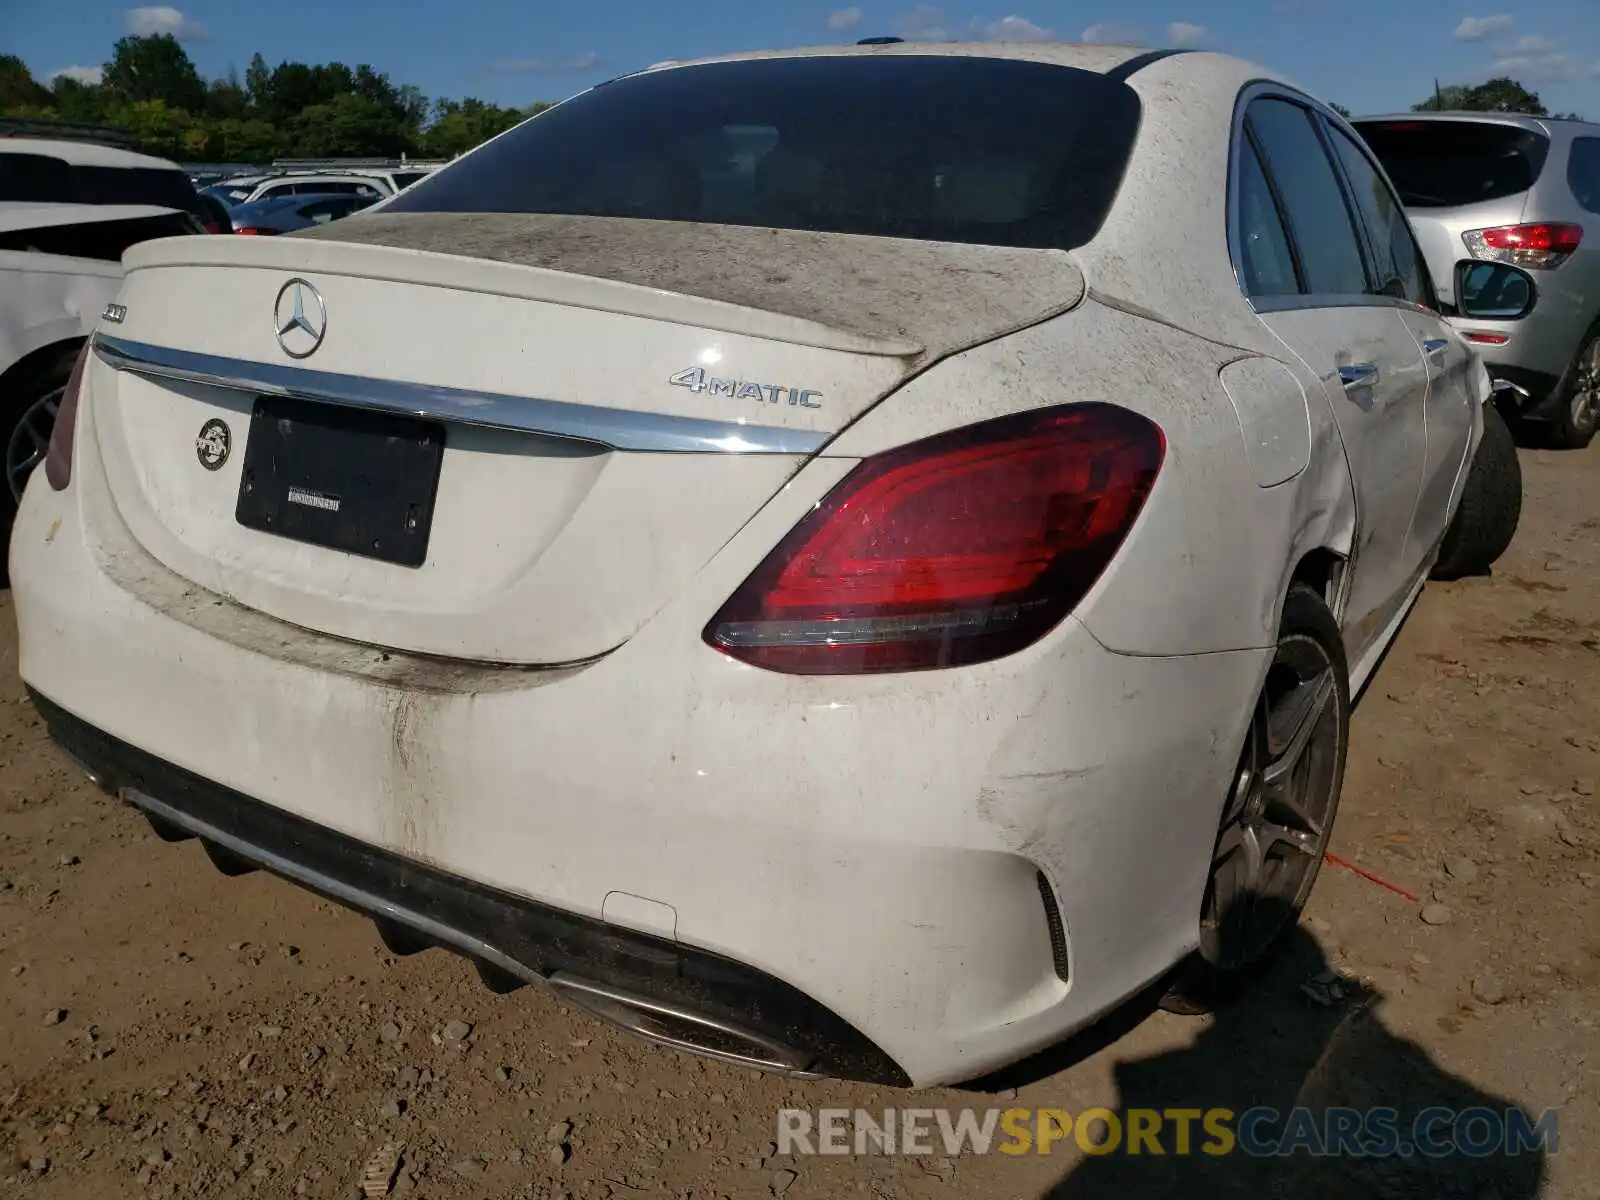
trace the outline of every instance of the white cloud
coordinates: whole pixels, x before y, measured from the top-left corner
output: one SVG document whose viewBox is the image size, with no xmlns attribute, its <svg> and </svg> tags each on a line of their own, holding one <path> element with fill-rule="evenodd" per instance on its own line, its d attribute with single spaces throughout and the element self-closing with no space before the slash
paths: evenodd
<svg viewBox="0 0 1600 1200">
<path fill-rule="evenodd" d="M 1528 35 L 1516 39 L 1507 52 L 1511 54 L 1530 54 L 1539 55 L 1556 53 L 1558 49 L 1557 43 L 1546 37 L 1535 35 Z"/>
<path fill-rule="evenodd" d="M 1454 32 L 1454 39 L 1464 41 L 1480 41 L 1503 37 L 1509 34 L 1514 26 L 1514 19 L 1506 13 L 1484 17 L 1464 17 Z"/>
<path fill-rule="evenodd" d="M 1052 32 L 1021 16 L 1009 15 L 996 21 L 979 24 L 979 30 L 985 39 L 996 41 L 1027 42 L 1040 42 L 1054 40 Z"/>
<path fill-rule="evenodd" d="M 827 19 L 827 25 L 829 29 L 837 31 L 847 30 L 855 27 L 860 23 L 864 15 L 863 10 L 859 7 L 848 7 L 830 13 Z"/>
<path fill-rule="evenodd" d="M 552 58 L 513 58 L 499 60 L 491 64 L 491 69 L 498 74 L 547 74 L 570 73 L 587 71 L 603 65 L 603 59 L 596 53 L 591 51 L 573 56 Z"/>
<path fill-rule="evenodd" d="M 64 78 L 85 85 L 97 85 L 102 82 L 103 70 L 102 66 L 88 66 L 74 65 L 51 72 L 46 76 L 47 82 L 53 82 L 57 79 Z"/>
<path fill-rule="evenodd" d="M 946 41 L 953 40 L 940 9 L 927 5 L 919 5 L 909 13 L 902 16 L 895 23 L 900 35 L 911 41 Z"/>
<path fill-rule="evenodd" d="M 1135 27 L 1119 22 L 1112 21 L 1093 24 L 1083 30 L 1080 40 L 1085 43 L 1113 45 L 1136 45 L 1141 43 L 1140 32 Z"/>
<path fill-rule="evenodd" d="M 1489 65 L 1488 72 L 1490 77 L 1509 76 L 1523 83 L 1540 84 L 1564 83 L 1577 80 L 1600 79 L 1600 62 L 1583 62 L 1563 53 L 1548 52 L 1510 53 L 1497 58 Z"/>
<path fill-rule="evenodd" d="M 1167 27 L 1167 39 L 1174 47 L 1193 47 L 1205 41 L 1209 36 L 1209 30 L 1204 26 L 1186 22 L 1172 22 Z"/>
<path fill-rule="evenodd" d="M 167 6 L 145 6 L 128 9 L 125 13 L 125 27 L 128 34 L 136 36 L 170 35 L 180 41 L 194 41 L 204 38 L 206 30 L 199 23 L 191 20 L 178 8 Z"/>
</svg>

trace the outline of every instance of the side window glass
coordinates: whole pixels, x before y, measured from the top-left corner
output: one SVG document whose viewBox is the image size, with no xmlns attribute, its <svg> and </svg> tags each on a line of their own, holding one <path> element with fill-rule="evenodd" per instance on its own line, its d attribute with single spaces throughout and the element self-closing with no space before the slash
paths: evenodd
<svg viewBox="0 0 1600 1200">
<path fill-rule="evenodd" d="M 1329 127 L 1328 132 L 1349 180 L 1354 198 L 1367 229 L 1378 274 L 1377 294 L 1391 296 L 1433 308 L 1431 291 L 1426 278 L 1426 268 L 1397 197 L 1362 149 L 1340 130 Z"/>
<path fill-rule="evenodd" d="M 1252 140 L 1245 136 L 1240 155 L 1240 181 L 1236 219 L 1241 271 L 1245 293 L 1252 298 L 1298 294 L 1301 290 L 1289 241 L 1278 208 Z"/>
<path fill-rule="evenodd" d="M 1338 177 L 1306 109 L 1285 100 L 1263 99 L 1251 104 L 1246 119 L 1257 137 L 1266 160 L 1264 165 L 1277 185 L 1293 240 L 1299 251 L 1307 291 L 1320 296 L 1358 296 L 1367 293 L 1369 285 L 1358 236 Z"/>
<path fill-rule="evenodd" d="M 1600 137 L 1582 137 L 1574 139 L 1571 147 L 1567 175 L 1569 185 L 1580 206 L 1587 212 L 1600 214 Z"/>
</svg>

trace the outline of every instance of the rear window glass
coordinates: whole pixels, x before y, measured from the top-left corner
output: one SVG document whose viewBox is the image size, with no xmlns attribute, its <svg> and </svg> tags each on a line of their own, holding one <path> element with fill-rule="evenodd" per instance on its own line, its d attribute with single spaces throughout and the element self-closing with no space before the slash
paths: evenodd
<svg viewBox="0 0 1600 1200">
<path fill-rule="evenodd" d="M 1572 142 L 1568 167 L 1568 182 L 1580 206 L 1590 213 L 1600 213 L 1600 137 L 1579 137 Z"/>
<path fill-rule="evenodd" d="M 46 203 L 66 203 L 81 202 L 74 184 L 71 167 L 66 161 L 52 156 L 21 153 L 0 153 L 0 201 Z"/>
<path fill-rule="evenodd" d="M 396 188 L 404 188 L 428 176 L 428 172 L 396 172 L 391 177 Z"/>
<path fill-rule="evenodd" d="M 49 227 L 0 233 L 0 249 L 32 252 L 118 262 L 128 248 L 141 242 L 157 238 L 201 234 L 203 230 L 194 217 L 182 212 L 135 219 Z"/>
<path fill-rule="evenodd" d="M 1482 122 L 1454 121 L 1397 121 L 1360 123 L 1355 126 L 1381 162 L 1407 207 L 1424 208 L 1456 207 L 1506 198 L 1528 191 L 1538 179 L 1549 151 L 1549 140 L 1541 134 L 1513 126 Z"/>
<path fill-rule="evenodd" d="M 967 56 L 828 57 L 744 61 L 665 70 L 622 78 L 560 104 L 402 192 L 385 211 L 573 214 L 742 225 L 1016 246 L 1073 248 L 1093 238 L 1115 198 L 1141 117 L 1137 95 L 1125 84 L 1098 74 L 1053 65 Z"/>
<path fill-rule="evenodd" d="M 96 204 L 149 205 L 194 210 L 199 208 L 194 187 L 182 171 L 147 168 L 123 168 L 80 166 L 73 169 L 82 182 L 89 201 Z"/>
</svg>

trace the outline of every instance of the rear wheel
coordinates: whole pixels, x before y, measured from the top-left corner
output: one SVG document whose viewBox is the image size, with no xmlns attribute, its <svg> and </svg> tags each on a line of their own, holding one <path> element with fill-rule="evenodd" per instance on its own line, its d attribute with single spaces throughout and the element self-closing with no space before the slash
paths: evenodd
<svg viewBox="0 0 1600 1200">
<path fill-rule="evenodd" d="M 1523 486 L 1515 442 L 1501 415 L 1493 407 L 1484 408 L 1484 431 L 1466 479 L 1459 506 L 1445 535 L 1432 573 L 1433 578 L 1447 580 L 1485 573 L 1503 555 L 1513 539 L 1520 520 Z"/>
<path fill-rule="evenodd" d="M 1271 962 L 1292 934 L 1319 870 L 1338 808 L 1347 751 L 1350 707 L 1348 676 L 1339 629 L 1325 602 L 1312 587 L 1295 583 L 1286 599 L 1276 651 L 1250 724 L 1237 771 L 1222 812 L 1201 912 L 1199 948 L 1174 974 L 1162 1006 L 1177 1013 L 1207 1012 L 1229 999 Z"/>
<path fill-rule="evenodd" d="M 1600 424 L 1600 322 L 1588 331 L 1573 362 L 1560 386 L 1561 395 L 1551 425 L 1552 440 L 1559 449 L 1583 449 L 1592 441 Z"/>
</svg>

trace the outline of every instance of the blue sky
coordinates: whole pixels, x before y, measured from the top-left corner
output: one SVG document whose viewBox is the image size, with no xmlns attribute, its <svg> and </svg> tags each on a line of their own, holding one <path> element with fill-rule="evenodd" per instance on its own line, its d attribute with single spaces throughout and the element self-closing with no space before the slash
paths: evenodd
<svg viewBox="0 0 1600 1200">
<path fill-rule="evenodd" d="M 507 105 L 559 98 L 612 75 L 664 59 L 750 48 L 849 41 L 867 35 L 1132 41 L 1147 45 L 1196 44 L 1235 53 L 1288 72 L 1316 94 L 1365 113 L 1409 106 L 1441 82 L 1475 82 L 1493 73 L 1509 73 L 1537 91 L 1553 110 L 1575 110 L 1600 121 L 1600 7 L 1595 0 L 1492 0 L 1483 8 L 1407 0 L 1023 0 L 949 0 L 940 4 L 782 0 L 600 0 L 561 4 L 508 0 L 195 0 L 179 6 L 131 7 L 113 0 L 0 0 L 0 51 L 20 54 L 40 78 L 70 67 L 86 73 L 105 60 L 113 40 L 127 32 L 174 32 L 207 76 L 243 68 L 257 50 L 272 64 L 281 60 L 367 62 L 399 83 L 413 83 L 431 96 L 473 95 Z"/>
</svg>

